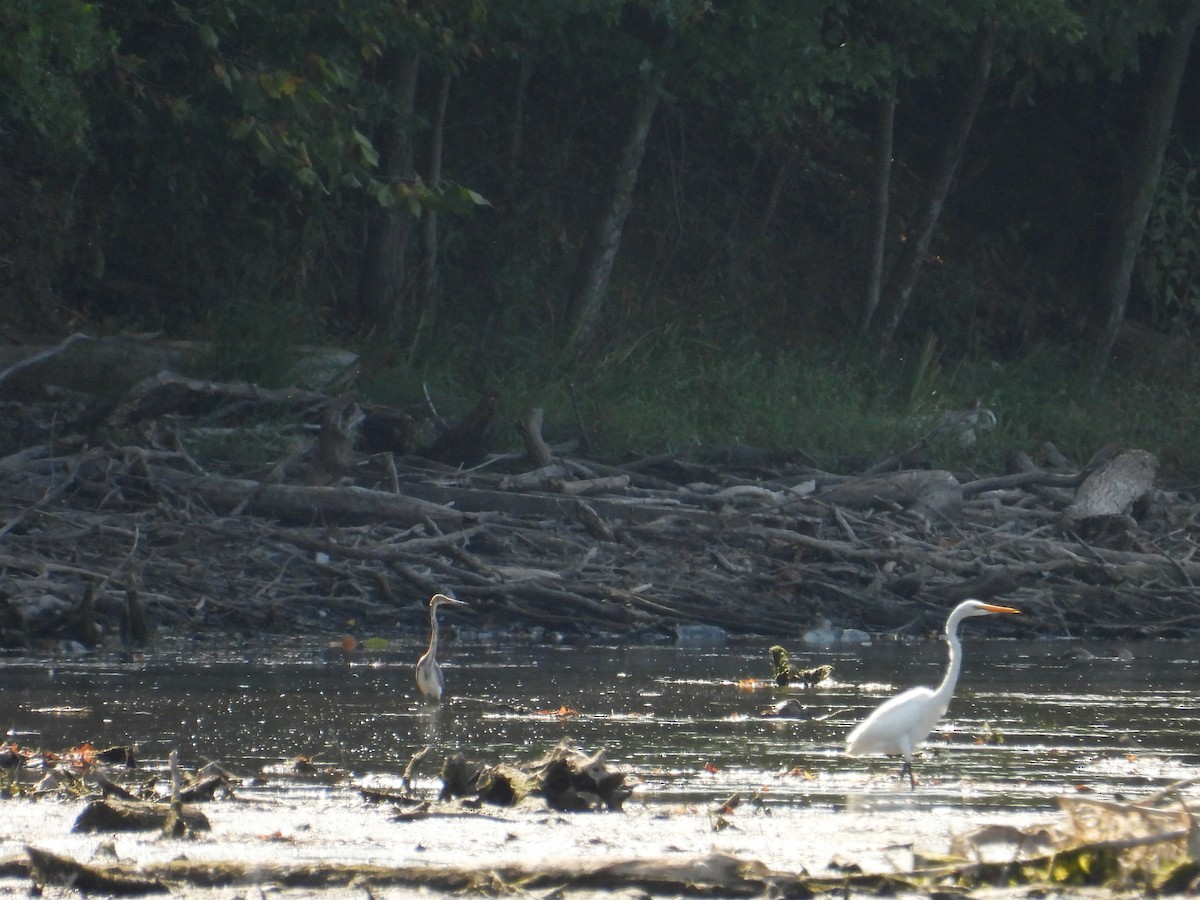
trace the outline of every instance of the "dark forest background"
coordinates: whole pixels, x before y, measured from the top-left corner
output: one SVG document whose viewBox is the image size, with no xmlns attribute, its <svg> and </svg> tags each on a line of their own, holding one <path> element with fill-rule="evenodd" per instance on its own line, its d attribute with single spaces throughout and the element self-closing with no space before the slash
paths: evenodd
<svg viewBox="0 0 1200 900">
<path fill-rule="evenodd" d="M 286 383 L 300 345 L 339 343 L 360 353 L 356 389 L 386 402 L 411 403 L 431 394 L 453 409 L 495 389 L 509 405 L 544 404 L 563 429 L 582 416 L 608 449 L 678 449 L 727 441 L 801 447 L 829 466 L 927 432 L 931 415 L 978 404 L 994 411 L 1008 446 L 1047 439 L 1085 456 L 1105 437 L 1146 447 L 1178 473 L 1200 473 L 1195 329 L 1200 308 L 1200 54 L 1191 53 L 1200 0 L 970 0 L 946 4 L 836 0 L 449 0 L 445 2 L 0 0 L 0 321 L 10 342 L 128 330 L 207 342 L 206 376 Z"/>
</svg>

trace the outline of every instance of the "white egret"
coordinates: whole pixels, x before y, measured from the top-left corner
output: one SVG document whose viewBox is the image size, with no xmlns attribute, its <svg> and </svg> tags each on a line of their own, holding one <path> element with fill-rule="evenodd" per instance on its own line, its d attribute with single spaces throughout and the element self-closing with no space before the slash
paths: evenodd
<svg viewBox="0 0 1200 900">
<path fill-rule="evenodd" d="M 451 598 L 438 592 L 429 601 L 431 633 L 428 649 L 420 658 L 415 669 L 416 681 L 421 693 L 434 702 L 440 702 L 444 687 L 444 682 L 440 666 L 436 658 L 439 633 L 437 610 L 440 605 L 467 606 L 465 602 Z"/>
<path fill-rule="evenodd" d="M 961 647 L 957 632 L 959 624 L 964 618 L 1001 613 L 1020 614 L 1017 609 L 967 599 L 953 610 L 946 621 L 945 632 L 948 648 L 948 668 L 941 683 L 935 690 L 925 686 L 909 689 L 886 701 L 850 732 L 847 738 L 847 753 L 851 756 L 874 754 L 901 754 L 905 760 L 900 774 L 908 773 L 911 787 L 916 788 L 912 767 L 913 749 L 926 738 L 947 710 L 955 689 L 961 666 Z"/>
</svg>

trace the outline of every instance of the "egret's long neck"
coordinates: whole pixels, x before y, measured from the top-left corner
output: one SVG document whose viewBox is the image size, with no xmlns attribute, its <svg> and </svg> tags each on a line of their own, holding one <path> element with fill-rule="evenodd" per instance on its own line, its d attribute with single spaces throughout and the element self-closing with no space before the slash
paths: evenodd
<svg viewBox="0 0 1200 900">
<path fill-rule="evenodd" d="M 960 642 L 957 635 L 958 621 L 953 621 L 946 626 L 946 638 L 948 646 L 948 667 L 942 682 L 935 691 L 935 695 L 943 708 L 948 707 L 950 699 L 953 695 L 960 672 L 962 659 Z"/>
</svg>

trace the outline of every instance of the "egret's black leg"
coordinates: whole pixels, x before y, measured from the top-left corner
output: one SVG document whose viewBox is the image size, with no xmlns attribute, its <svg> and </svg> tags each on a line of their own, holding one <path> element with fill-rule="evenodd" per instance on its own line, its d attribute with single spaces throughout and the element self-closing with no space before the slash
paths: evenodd
<svg viewBox="0 0 1200 900">
<path fill-rule="evenodd" d="M 906 772 L 910 780 L 910 788 L 914 790 L 916 785 L 913 771 L 911 761 L 906 759 L 900 771 L 900 776 L 903 777 Z"/>
</svg>

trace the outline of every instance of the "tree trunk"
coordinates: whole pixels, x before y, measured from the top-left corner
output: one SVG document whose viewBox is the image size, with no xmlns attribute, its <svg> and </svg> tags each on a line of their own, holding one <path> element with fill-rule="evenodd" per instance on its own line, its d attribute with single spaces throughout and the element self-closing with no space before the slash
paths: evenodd
<svg viewBox="0 0 1200 900">
<path fill-rule="evenodd" d="M 624 223 L 631 206 L 633 193 L 650 128 L 658 103 L 665 76 L 665 70 L 659 65 L 649 78 L 643 82 L 635 106 L 631 125 L 600 207 L 594 219 L 579 260 L 567 305 L 569 323 L 571 330 L 569 341 L 573 352 L 577 352 L 588 344 L 593 337 L 603 306 Z"/>
<path fill-rule="evenodd" d="M 879 110 L 875 146 L 876 157 L 874 171 L 875 176 L 870 214 L 870 233 L 869 237 L 867 278 L 860 334 L 866 334 L 870 327 L 881 298 L 889 205 L 896 102 L 896 80 L 894 75 L 886 95 L 883 99 Z"/>
<path fill-rule="evenodd" d="M 422 261 L 413 304 L 406 317 L 406 333 L 411 333 L 410 350 L 415 349 L 425 325 L 427 316 L 432 312 L 437 288 L 439 240 L 438 215 L 436 209 L 426 208 L 422 213 L 421 228 Z M 445 73 L 441 80 L 431 127 L 428 168 L 428 186 L 435 191 L 441 189 L 445 118 L 452 78 L 451 73 Z"/>
<path fill-rule="evenodd" d="M 1123 323 L 1133 270 L 1145 226 L 1151 211 L 1172 125 L 1174 112 L 1200 16 L 1200 0 L 1186 0 L 1179 4 L 1152 78 L 1137 141 L 1129 167 L 1124 176 L 1110 234 L 1098 274 L 1097 295 L 1100 305 L 1096 317 L 1104 317 L 1095 349 L 1094 363 L 1097 373 L 1105 369 Z"/>
<path fill-rule="evenodd" d="M 876 347 L 881 354 L 889 349 L 908 306 L 947 197 L 961 163 L 972 127 L 989 84 L 992 65 L 998 43 L 998 26 L 990 21 L 982 26 L 976 45 L 974 76 L 960 114 L 944 147 L 941 161 L 930 183 L 914 228 L 910 234 L 880 301 Z"/>
<path fill-rule="evenodd" d="M 523 149 L 526 108 L 528 100 L 528 91 L 533 69 L 532 63 L 528 56 L 523 54 L 520 59 L 514 99 L 513 118 L 509 144 L 507 152 L 507 163 L 510 173 L 515 172 Z"/>
<path fill-rule="evenodd" d="M 358 297 L 360 323 L 366 329 L 380 336 L 389 335 L 394 331 L 403 311 L 407 276 L 407 244 L 415 217 L 404 204 L 375 209 L 368 220 L 366 244 L 359 280 Z M 388 92 L 394 101 L 394 110 L 377 128 L 375 141 L 380 154 L 380 175 L 391 182 L 411 181 L 413 174 L 413 154 L 409 128 L 414 110 L 419 58 L 416 54 L 405 56 L 392 53 L 386 61 L 384 76 Z"/>
<path fill-rule="evenodd" d="M 776 167 L 769 194 L 760 218 L 758 235 L 760 239 L 766 237 L 773 223 L 782 199 L 788 176 L 794 164 L 794 153 L 789 147 L 785 152 L 784 157 Z"/>
</svg>

